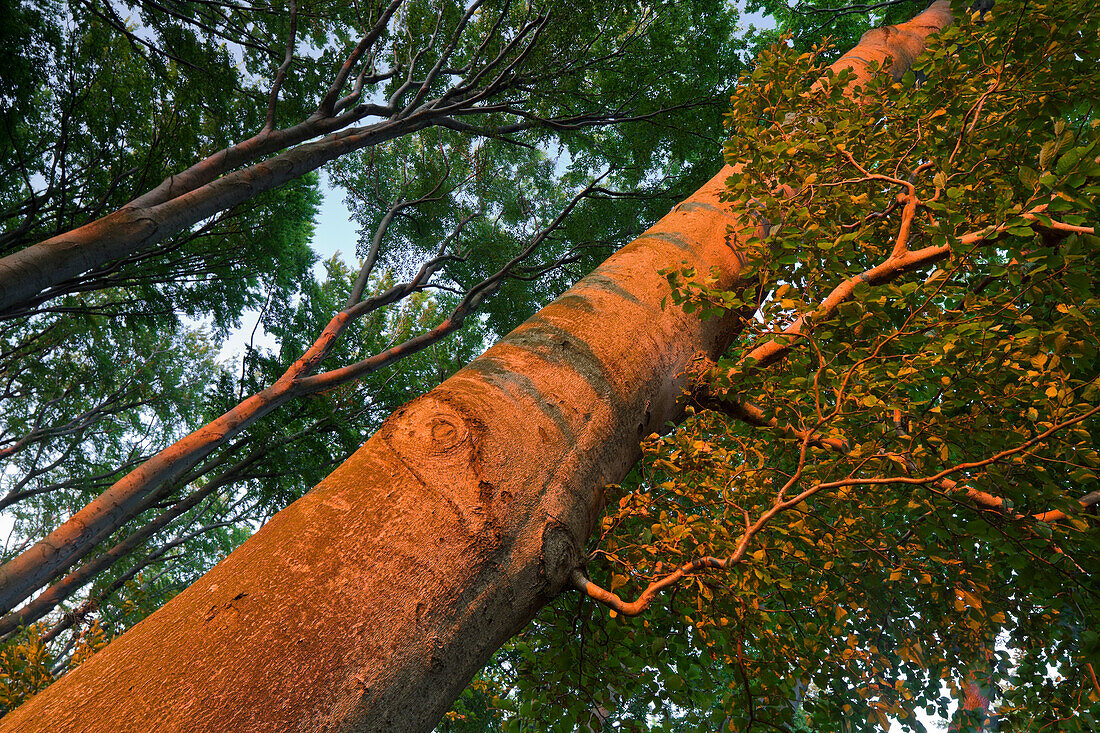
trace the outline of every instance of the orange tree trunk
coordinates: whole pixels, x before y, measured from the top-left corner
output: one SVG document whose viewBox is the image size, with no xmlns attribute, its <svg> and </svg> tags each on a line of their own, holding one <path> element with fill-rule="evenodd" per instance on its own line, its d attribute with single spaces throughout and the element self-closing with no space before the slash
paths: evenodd
<svg viewBox="0 0 1100 733">
<path fill-rule="evenodd" d="M 491 654 L 564 588 L 601 511 L 603 487 L 621 480 L 639 456 L 639 439 L 679 417 L 683 372 L 697 354 L 717 358 L 737 331 L 737 315 L 705 322 L 661 303 L 670 291 L 660 270 L 686 263 L 702 274 L 717 268 L 727 286 L 737 277 L 740 262 L 726 235 L 728 226 L 744 227 L 718 196 L 729 167 L 592 273 L 442 385 L 398 410 L 372 438 L 318 486 L 278 515 L 199 581 L 58 682 L 0 721 L 0 731 L 63 733 L 101 731 L 429 731 Z M 841 64 L 861 66 L 870 60 L 911 59 L 926 36 L 950 22 L 950 10 L 942 0 L 912 22 L 867 36 Z"/>
</svg>

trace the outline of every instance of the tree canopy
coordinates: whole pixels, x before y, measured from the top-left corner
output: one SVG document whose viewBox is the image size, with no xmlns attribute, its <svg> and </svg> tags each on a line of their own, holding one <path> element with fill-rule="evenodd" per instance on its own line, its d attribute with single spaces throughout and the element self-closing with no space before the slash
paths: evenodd
<svg viewBox="0 0 1100 733">
<path fill-rule="evenodd" d="M 1100 188 L 1100 121 L 1096 120 L 1100 18 L 1089 3 L 1038 1 L 963 12 L 904 76 L 876 75 L 857 95 L 845 95 L 850 77 L 825 71 L 838 46 L 814 44 L 827 17 L 840 45 L 869 26 L 913 12 L 902 2 L 848 10 L 763 3 L 792 36 L 765 33 L 747 43 L 772 41 L 725 101 L 729 200 L 754 213 L 753 227 L 729 235 L 750 266 L 734 289 L 719 287 L 717 274 L 672 268 L 668 305 L 712 317 L 732 310 L 745 314 L 743 332 L 726 356 L 693 369 L 687 422 L 644 442 L 645 459 L 626 484 L 608 489 L 608 510 L 585 560 L 595 592 L 564 594 L 503 649 L 460 698 L 440 730 L 880 730 L 925 730 L 921 715 L 954 716 L 953 729 L 1091 731 L 1100 712 L 1097 564 L 1100 267 L 1095 229 Z M 185 228 L 175 239 L 50 287 L 5 324 L 6 433 L 11 461 L 4 498 L 25 542 L 39 537 L 152 452 L 276 383 L 339 312 L 354 316 L 316 362 L 333 373 L 413 342 L 399 369 L 332 384 L 257 423 L 180 477 L 84 560 L 107 558 L 79 608 L 12 636 L 2 654 L 2 704 L 13 705 L 160 604 L 323 474 L 400 402 L 437 383 L 648 221 L 707 167 L 700 92 L 738 68 L 726 42 L 733 13 L 716 5 L 650 17 L 624 6 L 570 8 L 559 26 L 507 4 L 484 22 L 542 34 L 522 75 L 471 124 L 460 114 L 339 158 L 331 167 L 363 229 L 357 268 L 329 261 L 325 283 L 303 276 L 316 191 L 309 176 Z M 141 7 L 165 44 L 153 49 L 106 4 L 69 7 L 67 18 L 101 18 L 103 39 L 180 78 L 211 73 L 225 80 L 225 102 L 178 124 L 197 140 L 168 160 L 155 144 L 142 150 L 152 181 L 245 134 L 230 130 L 233 105 L 245 105 L 249 131 L 274 114 L 305 120 L 351 32 L 338 25 L 352 9 L 292 7 L 289 17 L 267 8 L 207 5 Z M 5 116 L 47 141 L 66 114 L 49 111 L 100 100 L 79 116 L 113 129 L 107 114 L 133 114 L 170 139 L 155 118 L 58 76 L 53 93 L 34 80 L 35 58 L 58 64 L 94 36 L 49 16 L 53 6 L 23 4 L 13 33 L 44 40 L 20 53 L 4 86 Z M 92 155 L 115 149 L 73 140 L 82 158 L 75 179 L 11 162 L 12 251 L 130 200 Z M 258 305 L 282 352 L 249 351 L 241 371 L 216 363 L 210 339 L 179 318 L 204 312 L 218 330 Z M 387 37 L 386 53 L 413 60 L 452 19 L 450 6 L 409 3 L 394 11 L 399 32 Z M 318 52 L 296 57 L 296 77 L 273 49 L 297 21 Z M 455 340 L 419 340 L 470 309 L 481 309 Z M 492 34 L 457 35 L 470 58 L 508 44 Z M 240 273 L 234 302 L 219 295 L 216 254 Z M 95 73 L 152 96 L 188 89 L 127 80 Z M 401 84 L 399 62 L 387 72 L 363 68 L 390 92 Z M 175 253 L 186 253 L 204 275 L 182 279 Z M 286 99 L 260 93 L 260 78 L 278 78 Z M 10 161 L 35 148 L 9 132 Z M 634 73 L 657 87 L 642 99 Z M 66 648 L 44 644 L 72 627 Z M 245 71 L 233 71 L 225 40 Z"/>
</svg>

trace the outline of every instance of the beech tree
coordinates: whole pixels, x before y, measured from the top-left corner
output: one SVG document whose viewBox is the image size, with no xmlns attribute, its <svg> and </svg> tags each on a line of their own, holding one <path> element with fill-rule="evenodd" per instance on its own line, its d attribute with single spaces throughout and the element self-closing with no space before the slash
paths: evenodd
<svg viewBox="0 0 1100 733">
<path fill-rule="evenodd" d="M 1077 6 L 1012 7 L 962 23 L 932 41 L 932 55 L 917 67 L 928 82 L 904 74 L 928 38 L 953 20 L 947 3 L 939 1 L 911 22 L 871 35 L 826 71 L 815 54 L 795 59 L 775 50 L 735 95 L 729 167 L 650 230 L 439 388 L 401 409 L 352 458 L 191 588 L 2 722 L 11 730 L 120 728 L 431 729 L 488 656 L 568 586 L 611 608 L 615 622 L 585 618 L 612 642 L 651 642 L 592 662 L 600 688 L 571 705 L 532 711 L 532 692 L 552 701 L 562 678 L 529 676 L 491 702 L 511 729 L 536 721 L 596 727 L 633 708 L 635 727 L 677 725 L 677 690 L 687 687 L 686 717 L 715 702 L 702 724 L 732 729 L 812 723 L 880 726 L 893 714 L 916 729 L 912 708 L 938 696 L 920 683 L 945 679 L 989 686 L 997 630 L 1011 630 L 1004 673 L 1026 684 L 1002 692 L 1004 714 L 1087 731 L 1087 707 L 1100 699 L 1091 665 L 1096 531 L 1086 516 L 1096 408 L 1094 218 L 1099 165 L 1094 121 L 1096 18 Z M 638 441 L 681 414 L 684 384 L 701 413 L 664 443 L 648 442 L 657 459 L 599 525 L 607 485 L 621 482 L 638 455 Z M 513 643 L 521 664 L 554 637 L 552 620 Z M 567 643 L 540 650 L 582 678 L 586 650 Z M 682 589 L 683 624 L 654 608 L 662 590 Z M 1055 695 L 1045 695 L 1037 659 L 1055 661 Z M 694 650 L 724 669 L 706 678 L 684 656 Z M 770 446 L 742 432 L 745 425 L 777 432 Z M 643 592 L 633 603 L 615 593 L 637 584 Z M 1019 164 L 1024 150 L 1037 157 L 1038 167 Z M 742 350 L 720 358 L 735 336 Z M 1052 575 L 1033 568 L 1047 554 Z M 1057 615 L 1065 631 L 1042 630 Z M 994 527 L 991 543 L 974 526 Z M 587 544 L 596 525 L 603 542 Z"/>
<path fill-rule="evenodd" d="M 0 632 L 12 639 L 20 627 L 52 614 L 40 633 L 46 641 L 75 626 L 67 647 L 83 648 L 80 633 L 113 634 L 132 623 L 204 571 L 258 525 L 314 484 L 410 395 L 427 390 L 591 267 L 692 184 L 717 139 L 688 129 L 700 116 L 718 121 L 721 93 L 735 78 L 733 10 L 708 0 L 669 12 L 658 4 L 641 12 L 605 3 L 550 16 L 526 4 L 398 2 L 362 8 L 291 4 L 283 14 L 264 4 L 26 3 L 2 38 L 22 36 L 5 109 L 3 202 L 8 206 L 0 254 L 12 263 L 91 225 L 107 248 L 115 230 L 103 223 L 163 182 L 177 193 L 201 168 L 221 187 L 250 167 L 271 189 L 272 156 L 294 153 L 336 127 L 370 122 L 390 104 L 392 132 L 344 155 L 329 173 L 348 191 L 365 237 L 356 274 L 330 264 L 328 282 L 312 286 L 306 245 L 317 200 L 316 179 L 309 171 L 273 190 L 242 190 L 191 225 L 180 219 L 129 254 L 113 249 L 106 260 L 41 290 L 5 313 L 0 371 L 8 386 L 0 397 L 4 503 L 17 528 L 4 554 Z M 249 348 L 238 373 L 214 365 L 212 341 L 181 320 L 202 315 L 217 335 L 238 324 L 245 307 L 260 310 L 264 328 L 281 340 L 277 355 Z M 464 79 L 488 86 L 453 109 L 463 120 L 393 124 L 417 97 L 429 103 Z M 378 102 L 326 122 L 304 123 L 333 91 Z M 668 41 L 704 27 L 710 41 L 689 47 Z M 648 94 L 624 82 L 632 65 Z M 663 73 L 683 66 L 699 71 L 691 77 Z M 440 343 L 463 327 L 464 343 Z M 557 161 L 540 148 L 563 150 Z"/>
<path fill-rule="evenodd" d="M 907 79 L 871 81 L 855 101 L 820 79 L 826 52 L 770 51 L 734 98 L 728 159 L 743 163 L 731 180 L 730 199 L 751 206 L 768 228 L 766 238 L 740 237 L 767 298 L 722 360 L 695 363 L 686 424 L 663 440 L 651 435 L 643 472 L 615 491 L 580 587 L 619 617 L 612 622 L 577 603 L 558 603 L 512 645 L 515 674 L 493 670 L 485 681 L 524 702 L 506 706 L 535 730 L 593 718 L 628 729 L 649 715 L 660 729 L 876 730 L 894 725 L 923 731 L 918 712 L 949 718 L 951 697 L 959 703 L 950 730 L 1092 730 L 1100 697 L 1095 678 L 1096 642 L 1096 477 L 1096 145 L 1093 12 L 1082 8 L 1000 5 L 994 15 L 961 22 L 931 40 L 930 54 Z M 672 267 L 668 273 L 676 303 L 711 315 L 756 303 L 758 290 L 724 288 L 712 274 Z"/>
</svg>

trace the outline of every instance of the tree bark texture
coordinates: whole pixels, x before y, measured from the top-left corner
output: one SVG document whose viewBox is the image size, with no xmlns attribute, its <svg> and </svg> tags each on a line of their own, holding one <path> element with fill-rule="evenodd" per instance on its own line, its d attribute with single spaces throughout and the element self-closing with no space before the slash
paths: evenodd
<svg viewBox="0 0 1100 733">
<path fill-rule="evenodd" d="M 283 511 L 202 579 L 42 693 L 0 721 L 0 731 L 72 733 L 139 731 L 429 731 L 488 657 L 566 586 L 601 511 L 605 485 L 620 482 L 639 456 L 639 440 L 680 417 L 684 372 L 696 356 L 718 357 L 739 328 L 739 315 L 705 321 L 663 304 L 670 290 L 661 270 L 686 264 L 705 274 L 716 267 L 728 287 L 741 269 L 726 229 L 755 226 L 719 200 L 729 167 L 584 279 L 442 385 L 398 410 L 366 444 L 312 491 Z M 927 36 L 950 22 L 949 6 L 942 0 L 912 22 L 869 35 L 839 64 L 858 67 L 886 56 L 911 61 Z"/>
</svg>

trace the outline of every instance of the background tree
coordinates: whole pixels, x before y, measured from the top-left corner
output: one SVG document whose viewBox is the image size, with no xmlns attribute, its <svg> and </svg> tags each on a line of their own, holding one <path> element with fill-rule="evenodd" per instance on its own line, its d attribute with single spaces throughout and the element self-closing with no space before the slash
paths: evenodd
<svg viewBox="0 0 1100 733">
<path fill-rule="evenodd" d="M 270 80 L 265 105 L 255 107 L 242 126 L 251 132 L 214 141 L 190 167 L 166 166 L 171 175 L 142 194 L 125 198 L 116 207 L 96 209 L 76 226 L 63 222 L 52 236 L 37 242 L 26 238 L 0 260 L 0 306 L 11 314 L 71 288 L 68 278 L 83 277 L 122 257 L 141 254 L 180 232 L 345 155 L 429 127 L 443 127 L 473 134 L 524 141 L 524 133 L 545 141 L 557 130 L 651 118 L 670 107 L 683 110 L 700 104 L 682 81 L 664 74 L 685 54 L 672 44 L 652 42 L 654 37 L 691 34 L 702 23 L 728 26 L 729 13 L 705 3 L 674 15 L 658 15 L 656 6 L 637 15 L 632 4 L 589 7 L 582 3 L 550 13 L 526 4 L 473 2 L 469 5 L 396 0 L 363 8 L 306 8 L 299 40 L 299 8 L 292 4 L 286 13 L 235 5 L 226 24 L 207 16 L 225 9 L 196 3 L 190 13 L 151 11 L 146 32 L 168 39 L 164 54 L 175 63 L 189 63 L 169 41 L 182 35 L 188 51 L 202 52 L 186 39 L 199 34 L 219 50 L 223 41 L 239 43 L 244 71 Z M 657 87 L 645 96 L 621 83 L 620 71 L 629 66 Z M 227 95 L 244 80 L 234 75 L 228 50 L 214 54 L 230 77 L 221 85 Z M 107 25 L 137 47 L 145 47 L 134 34 L 108 21 Z M 265 44 L 240 35 L 241 27 L 263 29 Z M 636 47 L 646 54 L 646 64 L 635 66 L 627 60 Z M 297 48 L 307 42 L 322 53 L 301 55 Z"/>
</svg>

